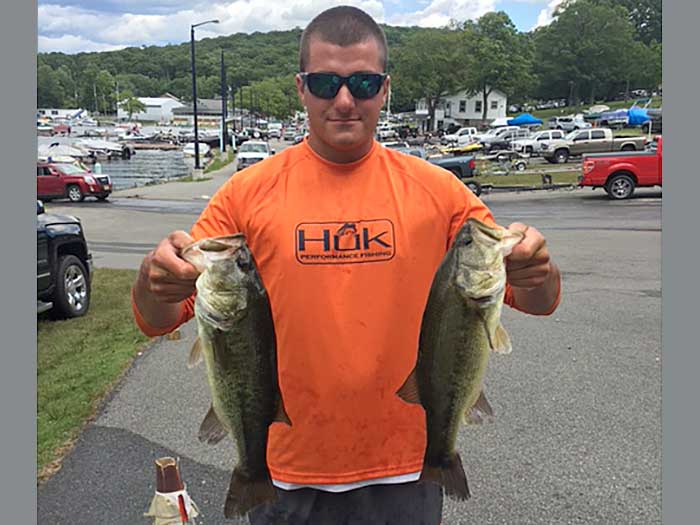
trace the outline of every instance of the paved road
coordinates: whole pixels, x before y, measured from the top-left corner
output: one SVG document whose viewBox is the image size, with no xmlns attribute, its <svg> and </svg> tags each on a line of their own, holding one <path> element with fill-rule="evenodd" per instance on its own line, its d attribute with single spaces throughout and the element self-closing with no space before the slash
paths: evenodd
<svg viewBox="0 0 700 525">
<path fill-rule="evenodd" d="M 518 219 L 542 230 L 563 271 L 564 298 L 558 311 L 549 318 L 536 318 L 506 309 L 503 321 L 515 344 L 512 355 L 493 357 L 485 386 L 498 417 L 488 425 L 461 429 L 459 446 L 474 498 L 466 503 L 446 502 L 443 524 L 649 524 L 661 522 L 661 365 L 660 360 L 661 286 L 660 280 L 661 204 L 660 191 L 641 191 L 639 197 L 623 202 L 609 202 L 601 191 L 580 190 L 487 195 L 483 196 L 502 225 Z M 184 327 L 182 341 L 158 340 L 137 360 L 95 421 L 88 426 L 59 472 L 38 491 L 38 522 L 55 525 L 73 523 L 130 524 L 149 523 L 143 516 L 154 490 L 154 459 L 165 454 L 179 457 L 188 490 L 203 512 L 201 524 L 223 524 L 222 505 L 234 459 L 232 442 L 226 440 L 213 448 L 199 443 L 195 433 L 210 403 L 202 369 L 188 370 L 184 363 L 194 336 L 191 322 Z M 138 198 L 115 197 L 112 204 L 76 206 L 51 204 L 49 209 L 70 210 L 83 218 L 98 266 L 136 267 L 143 254 L 171 229 L 188 227 L 207 201 L 197 198 L 172 200 L 163 188 L 160 197 Z"/>
</svg>

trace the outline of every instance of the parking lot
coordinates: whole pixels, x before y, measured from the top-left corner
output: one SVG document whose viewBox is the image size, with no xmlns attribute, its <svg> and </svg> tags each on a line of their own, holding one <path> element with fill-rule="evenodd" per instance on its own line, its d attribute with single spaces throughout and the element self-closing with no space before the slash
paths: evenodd
<svg viewBox="0 0 700 525">
<path fill-rule="evenodd" d="M 466 503 L 446 502 L 443 524 L 659 523 L 661 519 L 661 286 L 660 281 L 661 191 L 641 189 L 630 201 L 611 202 L 601 190 L 549 191 L 486 194 L 482 197 L 502 225 L 518 220 L 538 228 L 546 237 L 552 254 L 562 269 L 563 293 L 560 308 L 550 317 L 536 318 L 506 308 L 503 321 L 515 345 L 512 355 L 492 357 L 485 387 L 497 418 L 482 427 L 463 427 L 458 445 L 474 497 Z M 192 322 L 183 327 L 181 341 L 158 340 L 136 363 L 94 422 L 89 425 L 60 472 L 39 490 L 38 515 L 39 523 L 141 523 L 154 489 L 153 459 L 166 454 L 179 457 L 188 491 L 203 513 L 204 524 L 223 523 L 222 504 L 234 460 L 232 443 L 227 440 L 212 448 L 197 442 L 197 429 L 210 403 L 202 369 L 189 370 L 184 366 L 194 335 Z M 168 231 L 188 228 L 207 201 L 194 193 L 190 199 L 129 198 L 116 196 L 108 203 L 50 203 L 51 210 L 82 217 L 97 266 L 137 268 L 143 255 Z"/>
</svg>

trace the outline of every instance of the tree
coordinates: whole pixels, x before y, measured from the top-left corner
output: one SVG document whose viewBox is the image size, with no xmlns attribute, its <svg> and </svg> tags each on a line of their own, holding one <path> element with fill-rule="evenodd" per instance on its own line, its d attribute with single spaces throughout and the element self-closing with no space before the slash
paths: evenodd
<svg viewBox="0 0 700 525">
<path fill-rule="evenodd" d="M 125 91 L 127 92 L 122 93 L 122 99 L 118 105 L 127 112 L 129 121 L 132 119 L 133 114 L 138 113 L 145 111 L 146 107 L 144 104 L 129 91 Z"/>
<path fill-rule="evenodd" d="M 464 73 L 464 86 L 470 93 L 480 93 L 482 97 L 482 119 L 487 120 L 488 98 L 495 88 L 509 95 L 527 90 L 534 80 L 530 72 L 532 64 L 532 49 L 528 38 L 519 33 L 506 13 L 502 12 L 489 12 L 475 22 L 469 20 L 463 24 L 462 51 L 468 58 L 468 65 Z"/>
<path fill-rule="evenodd" d="M 551 24 L 536 31 L 534 37 L 536 54 L 535 67 L 541 82 L 540 94 L 561 96 L 569 92 L 576 103 L 580 96 L 588 94 L 588 99 L 594 104 L 596 95 L 607 94 L 628 77 L 630 57 L 639 49 L 635 46 L 633 26 L 624 7 L 594 0 L 567 0 L 559 7 Z"/>
<path fill-rule="evenodd" d="M 460 45 L 460 35 L 459 31 L 443 29 L 438 30 L 430 29 L 411 35 L 396 54 L 395 65 L 392 71 L 392 97 L 416 100 L 425 98 L 428 108 L 428 116 L 431 127 L 435 120 L 435 110 L 440 98 L 460 88 L 466 63 Z"/>
</svg>

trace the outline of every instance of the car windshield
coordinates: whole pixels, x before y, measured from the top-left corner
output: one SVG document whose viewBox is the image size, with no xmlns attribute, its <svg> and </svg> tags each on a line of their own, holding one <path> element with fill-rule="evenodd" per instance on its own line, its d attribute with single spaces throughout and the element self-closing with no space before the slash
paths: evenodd
<svg viewBox="0 0 700 525">
<path fill-rule="evenodd" d="M 84 174 L 87 173 L 85 170 L 71 164 L 57 164 L 58 169 L 64 173 L 68 175 Z"/>
<path fill-rule="evenodd" d="M 268 153 L 266 144 L 243 143 L 240 148 L 241 153 L 245 152 Z"/>
</svg>

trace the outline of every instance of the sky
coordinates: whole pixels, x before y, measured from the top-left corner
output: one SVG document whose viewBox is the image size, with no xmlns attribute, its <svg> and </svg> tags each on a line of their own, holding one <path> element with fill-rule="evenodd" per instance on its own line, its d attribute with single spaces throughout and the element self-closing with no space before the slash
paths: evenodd
<svg viewBox="0 0 700 525">
<path fill-rule="evenodd" d="M 38 51 L 69 53 L 117 50 L 125 47 L 176 44 L 190 41 L 190 25 L 217 18 L 219 24 L 208 24 L 195 29 L 196 39 L 240 33 L 265 32 L 303 27 L 318 13 L 335 5 L 353 5 L 366 11 L 379 22 L 399 26 L 443 27 L 452 19 L 461 21 L 478 18 L 489 11 L 506 11 L 519 31 L 528 31 L 551 22 L 552 12 L 561 0 L 287 0 L 283 2 L 265 0 L 38 0 Z"/>
</svg>

